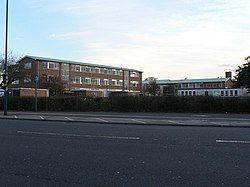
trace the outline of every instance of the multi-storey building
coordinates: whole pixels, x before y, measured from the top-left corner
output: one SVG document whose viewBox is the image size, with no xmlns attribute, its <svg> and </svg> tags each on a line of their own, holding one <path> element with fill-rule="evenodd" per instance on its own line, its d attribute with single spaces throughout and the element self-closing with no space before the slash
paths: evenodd
<svg viewBox="0 0 250 187">
<path fill-rule="evenodd" d="M 61 80 L 64 86 L 64 90 L 70 92 L 81 91 L 85 93 L 85 95 L 90 95 L 101 96 L 105 93 L 110 92 L 125 92 L 129 95 L 139 95 L 142 91 L 142 71 L 120 67 L 116 67 L 72 61 L 56 59 L 40 57 L 32 56 L 26 56 L 21 59 L 19 63 L 23 68 L 24 77 L 14 82 L 11 86 L 13 88 L 20 87 L 29 88 L 33 88 L 36 86 L 35 79 L 38 79 L 38 89 L 44 83 L 54 80 Z"/>
</svg>

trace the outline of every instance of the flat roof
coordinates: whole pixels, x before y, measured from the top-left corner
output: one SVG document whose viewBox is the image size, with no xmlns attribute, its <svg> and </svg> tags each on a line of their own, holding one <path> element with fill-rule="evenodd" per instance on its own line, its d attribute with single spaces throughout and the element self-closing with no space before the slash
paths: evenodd
<svg viewBox="0 0 250 187">
<path fill-rule="evenodd" d="M 161 85 L 168 84 L 172 84 L 187 83 L 192 83 L 203 82 L 201 83 L 210 82 L 224 82 L 230 80 L 230 78 L 206 78 L 202 79 L 188 79 L 174 80 L 164 79 L 160 80 L 156 80 L 157 85 L 158 84 L 163 84 Z M 143 84 L 146 84 L 150 81 L 145 81 L 144 79 Z"/>
<path fill-rule="evenodd" d="M 119 69 L 127 71 L 131 71 L 140 72 L 142 73 L 142 71 L 137 70 L 133 69 L 120 67 L 110 66 L 103 65 L 97 64 L 88 63 L 76 61 L 67 60 L 51 58 L 43 57 L 33 56 L 27 55 L 25 56 L 21 59 L 21 60 L 25 58 L 29 58 L 35 60 L 47 61 L 51 62 L 55 62 L 69 64 L 81 65 L 88 66 L 97 67 L 106 68 L 115 69 Z"/>
</svg>

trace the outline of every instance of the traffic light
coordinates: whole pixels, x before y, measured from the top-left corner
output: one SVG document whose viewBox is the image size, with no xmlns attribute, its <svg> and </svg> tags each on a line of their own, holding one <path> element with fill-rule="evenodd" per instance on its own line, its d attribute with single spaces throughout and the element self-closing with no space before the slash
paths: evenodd
<svg viewBox="0 0 250 187">
<path fill-rule="evenodd" d="M 6 84 L 3 80 L 0 85 L 1 88 L 4 89 L 6 88 L 7 84 L 7 82 Z"/>
<path fill-rule="evenodd" d="M 3 79 L 0 85 L 1 88 L 4 89 L 5 89 L 7 85 L 6 80 L 6 75 L 4 74 L 2 75 Z"/>
</svg>

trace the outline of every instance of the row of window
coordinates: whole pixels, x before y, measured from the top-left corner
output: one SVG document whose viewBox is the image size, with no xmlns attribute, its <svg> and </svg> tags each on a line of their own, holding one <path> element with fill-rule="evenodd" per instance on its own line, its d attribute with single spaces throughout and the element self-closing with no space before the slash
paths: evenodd
<svg viewBox="0 0 250 187">
<path fill-rule="evenodd" d="M 108 85 L 119 86 L 123 86 L 123 80 L 108 79 L 98 78 L 81 77 L 73 77 L 71 80 L 72 83 L 75 84 L 84 84 L 101 85 Z M 131 87 L 137 87 L 139 84 L 139 82 L 137 81 L 131 81 L 130 83 Z"/>
<path fill-rule="evenodd" d="M 122 80 L 108 79 L 97 78 L 81 77 L 73 77 L 71 80 L 72 83 L 75 84 L 84 84 L 101 85 L 108 85 L 119 86 L 123 86 L 123 82 Z"/>
<path fill-rule="evenodd" d="M 227 90 L 225 91 L 221 91 L 221 96 L 238 96 L 238 90 L 233 90 L 235 91 L 231 90 L 229 91 Z"/>
<path fill-rule="evenodd" d="M 72 71 L 79 72 L 85 72 L 89 73 L 104 74 L 115 75 L 122 76 L 122 70 L 111 69 L 105 68 L 91 67 L 87 66 L 73 65 L 72 64 L 71 69 Z"/>
<path fill-rule="evenodd" d="M 203 95 L 208 96 L 209 94 L 209 92 L 208 91 L 204 91 L 204 92 L 202 95 L 200 91 L 199 92 L 195 91 L 181 91 L 181 96 L 190 96 Z M 238 96 L 239 95 L 238 90 L 221 90 L 220 95 L 221 96 L 232 96 L 230 97 L 234 96 Z M 217 96 L 219 95 L 216 94 L 212 94 Z"/>
<path fill-rule="evenodd" d="M 182 88 L 223 88 L 225 84 L 222 82 L 220 83 L 185 83 L 177 84 L 176 83 L 175 88 L 179 89 Z"/>
<path fill-rule="evenodd" d="M 75 65 L 71 65 L 71 71 L 80 72 L 94 73 L 98 74 L 102 74 L 113 75 L 122 76 L 123 74 L 123 70 L 112 69 L 106 68 L 102 68 L 86 66 Z M 58 70 L 59 68 L 59 63 L 51 62 L 42 62 L 42 68 L 45 69 L 51 69 Z M 133 77 L 139 77 L 139 73 L 137 72 L 130 72 L 130 76 Z M 66 64 L 61 64 L 64 65 Z"/>
</svg>

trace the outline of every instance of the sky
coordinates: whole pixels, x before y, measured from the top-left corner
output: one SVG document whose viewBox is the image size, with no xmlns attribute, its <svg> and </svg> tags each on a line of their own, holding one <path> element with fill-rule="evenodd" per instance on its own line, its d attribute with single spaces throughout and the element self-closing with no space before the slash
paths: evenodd
<svg viewBox="0 0 250 187">
<path fill-rule="evenodd" d="M 54 58 L 120 67 L 124 67 L 143 71 L 143 79 L 153 76 L 160 79 L 209 78 L 224 77 L 227 70 L 234 72 L 237 67 L 245 62 L 244 58 L 250 55 L 250 0 L 244 0 L 120 0 L 9 0 L 9 15 L 8 50 L 18 56 L 30 55 Z M 5 49 L 5 0 L 1 0 L 0 5 L 0 53 L 4 53 Z"/>
</svg>

